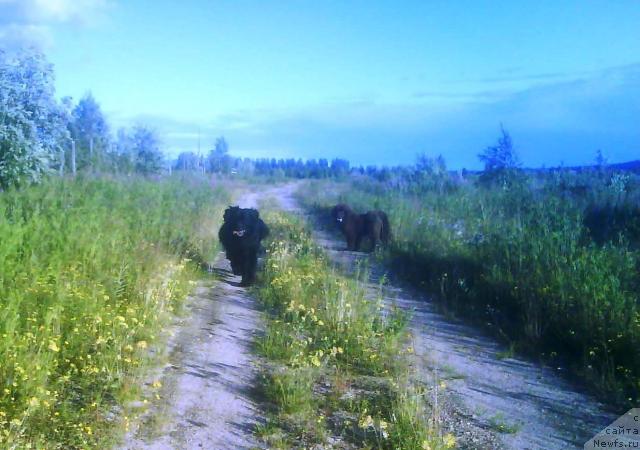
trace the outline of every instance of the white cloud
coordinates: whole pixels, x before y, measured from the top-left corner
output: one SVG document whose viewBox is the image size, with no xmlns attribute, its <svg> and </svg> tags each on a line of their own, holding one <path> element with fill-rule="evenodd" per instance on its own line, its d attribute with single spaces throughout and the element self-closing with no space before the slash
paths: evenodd
<svg viewBox="0 0 640 450">
<path fill-rule="evenodd" d="M 53 44 L 52 26 L 64 24 L 75 26 L 90 26 L 100 20 L 112 4 L 112 0 L 0 0 L 0 47 L 11 48 L 30 46 L 45 48 Z"/>
<path fill-rule="evenodd" d="M 23 3 L 28 4 L 28 12 L 33 20 L 42 21 L 68 22 L 77 23 L 85 25 L 94 22 L 108 7 L 110 3 L 106 0 L 29 0 Z"/>
</svg>

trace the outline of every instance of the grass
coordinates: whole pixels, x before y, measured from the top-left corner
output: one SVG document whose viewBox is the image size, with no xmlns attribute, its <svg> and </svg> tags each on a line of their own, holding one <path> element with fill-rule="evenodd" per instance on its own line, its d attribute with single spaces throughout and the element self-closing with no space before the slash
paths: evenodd
<svg viewBox="0 0 640 450">
<path fill-rule="evenodd" d="M 510 423 L 506 420 L 502 414 L 497 414 L 489 419 L 489 426 L 494 430 L 500 433 L 507 434 L 516 434 L 521 429 L 522 425 L 514 422 Z"/>
<path fill-rule="evenodd" d="M 272 230 L 267 256 L 258 295 L 267 315 L 266 330 L 256 343 L 257 350 L 267 361 L 261 378 L 260 387 L 271 406 L 267 423 L 257 431 L 271 448 L 299 448 L 339 441 L 354 448 L 409 449 L 437 449 L 454 447 L 455 439 L 450 435 L 440 437 L 421 393 L 408 381 L 406 315 L 398 310 L 385 308 L 380 300 L 374 301 L 365 298 L 364 273 L 355 279 L 343 277 L 333 270 L 300 221 L 282 213 L 271 213 L 265 218 Z"/>
<path fill-rule="evenodd" d="M 499 359 L 508 359 L 513 358 L 516 353 L 516 343 L 514 342 L 510 342 L 507 347 L 507 348 L 502 351 L 497 352 L 496 357 Z"/>
<path fill-rule="evenodd" d="M 595 242 L 591 229 L 584 223 L 590 202 L 619 202 L 621 208 L 632 199 L 632 194 L 609 193 L 613 184 L 587 174 L 582 182 L 593 184 L 588 198 L 576 198 L 561 191 L 565 182 L 554 179 L 526 181 L 523 185 L 508 189 L 479 187 L 471 180 L 447 190 L 426 188 L 414 190 L 365 179 L 345 183 L 325 182 L 310 183 L 301 200 L 320 215 L 328 215 L 328 207 L 338 202 L 350 203 L 357 210 L 382 209 L 388 212 L 392 225 L 394 240 L 387 253 L 388 262 L 416 284 L 435 294 L 448 309 L 474 318 L 526 353 L 538 355 L 555 365 L 567 366 L 605 400 L 615 404 L 635 404 L 640 397 L 640 353 L 629 350 L 640 347 L 640 307 L 638 301 L 640 254 L 632 230 L 603 242 Z M 626 230 L 616 221 L 616 232 Z"/>
<path fill-rule="evenodd" d="M 227 194 L 202 182 L 173 180 L 113 179 L 78 180 L 53 179 L 37 186 L 0 193 L 0 380 L 0 448 L 43 449 L 106 448 L 113 442 L 114 430 L 127 428 L 129 418 L 121 416 L 119 405 L 139 395 L 134 376 L 149 363 L 149 349 L 162 340 L 162 328 L 171 314 L 179 309 L 197 267 L 190 260 L 204 261 L 215 246 L 214 234 Z"/>
</svg>

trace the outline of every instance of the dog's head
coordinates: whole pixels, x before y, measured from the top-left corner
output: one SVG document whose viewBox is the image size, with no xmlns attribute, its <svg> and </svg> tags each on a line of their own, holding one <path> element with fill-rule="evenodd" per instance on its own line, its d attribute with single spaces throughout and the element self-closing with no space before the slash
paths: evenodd
<svg viewBox="0 0 640 450">
<path fill-rule="evenodd" d="M 250 233 L 254 229 L 259 218 L 259 214 L 257 210 L 250 208 L 240 208 L 236 206 L 234 207 L 230 207 L 225 211 L 224 220 L 231 225 L 232 234 L 234 237 L 241 238 Z"/>
<path fill-rule="evenodd" d="M 238 206 L 229 206 L 224 212 L 224 217 L 223 215 L 224 222 L 229 223 L 233 223 L 238 215 L 240 211 L 240 207 Z"/>
<path fill-rule="evenodd" d="M 349 215 L 352 214 L 352 211 L 348 205 L 344 204 L 337 204 L 332 210 L 332 216 L 335 222 L 341 225 L 344 223 Z"/>
</svg>

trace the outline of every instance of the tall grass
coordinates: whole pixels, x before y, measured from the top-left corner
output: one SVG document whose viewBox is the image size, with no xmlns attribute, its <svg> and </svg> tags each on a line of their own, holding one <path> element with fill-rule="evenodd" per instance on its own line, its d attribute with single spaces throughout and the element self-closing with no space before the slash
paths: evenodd
<svg viewBox="0 0 640 450">
<path fill-rule="evenodd" d="M 523 186 L 512 189 L 483 189 L 469 183 L 447 192 L 424 191 L 417 195 L 390 188 L 380 183 L 366 181 L 346 184 L 309 188 L 303 196 L 308 206 L 317 206 L 326 215 L 326 207 L 338 201 L 346 201 L 359 210 L 381 208 L 389 213 L 395 238 L 389 252 L 390 261 L 410 278 L 438 296 L 447 305 L 492 327 L 496 333 L 516 343 L 521 352 L 537 355 L 541 354 L 547 361 L 569 367 L 607 400 L 614 403 L 635 403 L 640 397 L 640 310 L 638 299 L 640 256 L 637 249 L 622 237 L 599 245 L 594 242 L 584 224 L 586 202 L 564 195 L 551 185 L 538 190 Z"/>
<path fill-rule="evenodd" d="M 0 192 L 0 448 L 104 448 L 107 444 L 114 425 L 123 421 L 115 405 L 130 394 L 129 376 L 144 364 L 147 348 L 160 338 L 162 325 L 170 312 L 178 308 L 191 279 L 184 256 L 205 255 L 214 247 L 215 225 L 220 218 L 220 204 L 228 199 L 226 193 L 199 182 L 187 183 L 176 180 L 150 181 L 139 179 L 56 180 L 22 190 Z"/>
<path fill-rule="evenodd" d="M 406 340 L 406 315 L 393 308 L 386 310 L 381 302 L 365 298 L 365 285 L 360 278 L 346 278 L 334 272 L 301 223 L 287 215 L 271 214 L 266 219 L 273 230 L 259 294 L 262 303 L 268 314 L 266 333 L 257 342 L 258 351 L 270 361 L 263 377 L 262 388 L 274 407 L 268 423 L 260 432 L 272 448 L 309 448 L 326 443 L 329 436 L 363 448 L 398 449 L 437 449 L 454 447 L 455 439 L 450 435 L 442 437 L 429 421 L 432 416 L 421 396 L 408 380 L 407 352 L 411 351 Z"/>
</svg>

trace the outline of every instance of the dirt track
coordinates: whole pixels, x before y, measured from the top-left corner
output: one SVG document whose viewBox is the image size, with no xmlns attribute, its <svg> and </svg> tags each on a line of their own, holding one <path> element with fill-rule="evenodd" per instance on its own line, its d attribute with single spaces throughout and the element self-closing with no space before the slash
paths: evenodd
<svg viewBox="0 0 640 450">
<path fill-rule="evenodd" d="M 502 357 L 509 352 L 504 347 L 474 328 L 441 315 L 432 301 L 387 273 L 383 266 L 365 254 L 346 251 L 344 241 L 336 234 L 320 230 L 315 226 L 314 238 L 327 252 L 331 260 L 346 273 L 352 273 L 359 259 L 364 260 L 371 270 L 370 295 L 377 295 L 379 278 L 386 274 L 390 277 L 383 294 L 387 304 L 395 303 L 406 310 L 413 311 L 410 327 L 414 342 L 416 371 L 419 382 L 430 388 L 444 382 L 445 387 L 440 408 L 443 426 L 455 434 L 463 447 L 483 449 L 495 448 L 548 450 L 581 449 L 584 443 L 603 428 L 615 420 L 616 416 L 606 412 L 603 406 L 591 397 L 579 392 L 553 370 L 516 357 Z M 287 185 L 269 194 L 279 199 L 282 209 L 298 214 L 304 214 L 294 197 L 295 185 Z"/>
<path fill-rule="evenodd" d="M 413 312 L 411 327 L 416 353 L 415 364 L 418 381 L 430 389 L 444 381 L 446 387 L 439 397 L 442 425 L 457 436 L 463 448 L 491 449 L 495 448 L 551 450 L 582 447 L 582 443 L 616 418 L 604 412 L 602 405 L 576 390 L 552 370 L 518 358 L 501 358 L 504 348 L 475 329 L 442 316 L 431 301 L 392 277 L 384 291 L 386 304 L 394 303 Z M 250 394 L 255 373 L 249 345 L 261 323 L 253 301 L 230 273 L 227 261 L 220 254 L 214 268 L 222 279 L 219 283 L 200 286 L 189 302 L 189 315 L 178 328 L 170 363 L 163 371 L 163 396 L 166 400 L 153 408 L 146 423 L 155 423 L 154 427 L 141 426 L 139 432 L 128 436 L 124 449 L 240 449 L 259 448 L 251 430 L 263 419 Z M 377 280 L 385 271 L 383 267 L 362 253 L 344 251 L 344 244 L 335 234 L 316 230 L 314 237 L 327 251 L 332 261 L 344 271 L 350 274 L 359 259 L 365 259 L 372 271 L 371 294 L 376 296 Z M 298 214 L 304 214 L 292 195 L 297 185 L 288 184 L 243 196 L 240 206 L 255 206 L 260 199 L 275 198 L 283 210 Z M 497 432 L 499 427 L 506 427 L 509 432 Z"/>
<path fill-rule="evenodd" d="M 253 300 L 245 289 L 239 286 L 240 277 L 231 275 L 229 264 L 221 252 L 214 264 L 214 271 L 221 281 L 201 284 L 187 302 L 187 315 L 176 327 L 177 334 L 171 345 L 169 363 L 162 372 L 161 400 L 154 404 L 137 429 L 128 435 L 122 449 L 132 450 L 197 449 L 215 450 L 222 449 L 251 449 L 260 447 L 253 434 L 254 426 L 262 421 L 261 413 L 252 399 L 251 391 L 256 373 L 250 348 L 254 335 L 260 328 L 260 317 Z M 253 192 L 242 197 L 238 203 L 244 207 L 254 207 L 259 196 Z"/>
</svg>

